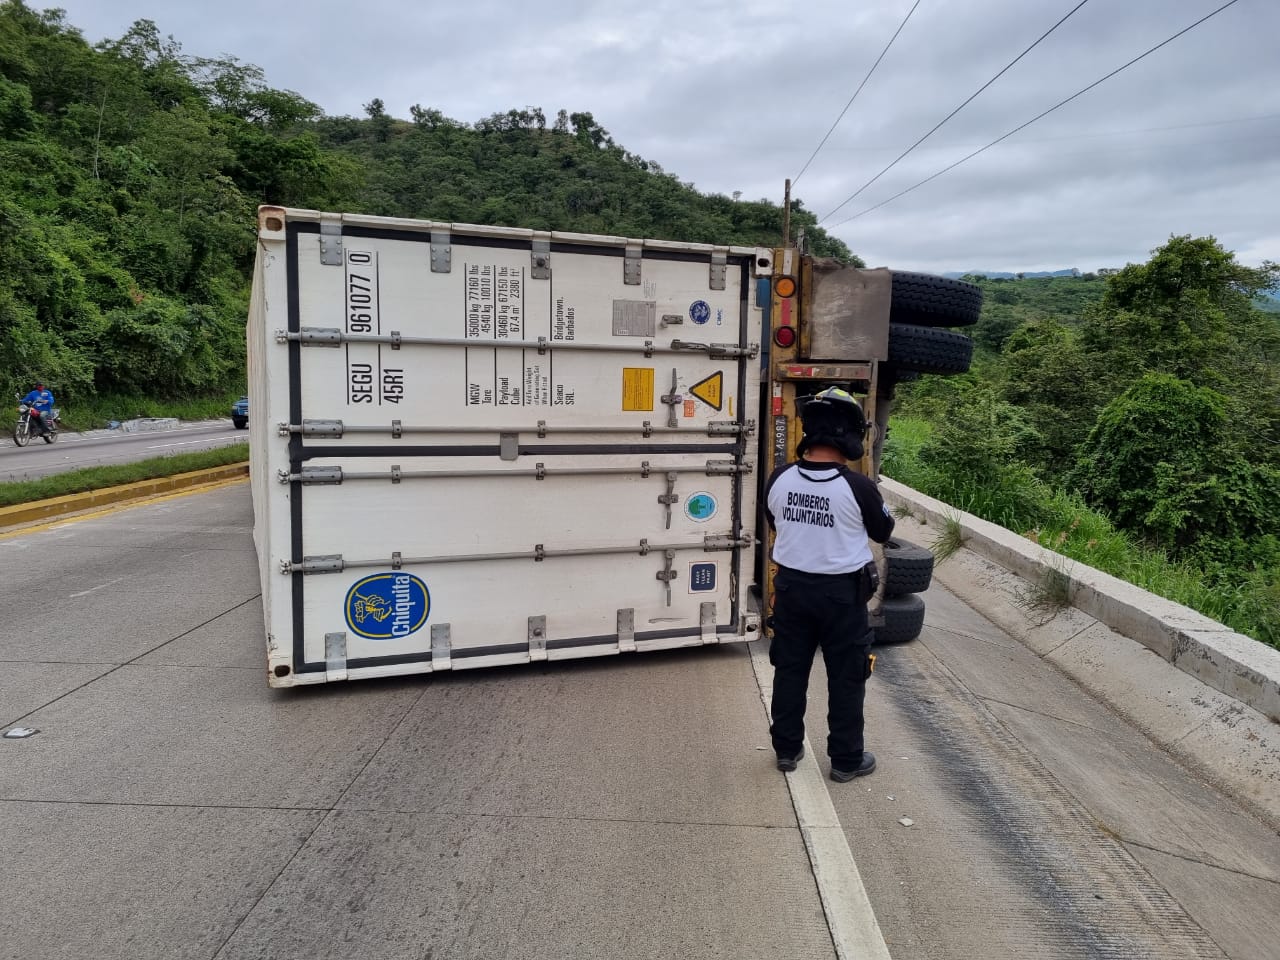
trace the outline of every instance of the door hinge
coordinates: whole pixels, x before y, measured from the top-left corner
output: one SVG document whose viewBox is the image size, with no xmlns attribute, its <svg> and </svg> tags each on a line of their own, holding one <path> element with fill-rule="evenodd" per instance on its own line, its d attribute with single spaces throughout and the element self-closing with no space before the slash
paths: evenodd
<svg viewBox="0 0 1280 960">
<path fill-rule="evenodd" d="M 304 419 L 298 431 L 303 437 L 341 439 L 344 431 L 344 422 L 340 420 L 317 420 Z"/>
<path fill-rule="evenodd" d="M 452 256 L 450 231 L 445 230 L 431 230 L 430 257 L 431 273 L 450 273 Z"/>
<path fill-rule="evenodd" d="M 634 652 L 636 648 L 634 623 L 635 619 L 634 608 L 624 608 L 617 611 L 617 623 L 618 645 L 619 652 Z"/>
<path fill-rule="evenodd" d="M 342 555 L 306 556 L 300 561 L 295 562 L 290 560 L 281 561 L 281 572 L 286 575 L 295 573 L 308 574 L 314 574 L 342 572 L 345 568 Z"/>
<path fill-rule="evenodd" d="M 710 359 L 730 359 L 755 358 L 759 352 L 759 345 L 754 343 L 750 344 L 746 347 L 742 347 L 736 344 L 716 343 L 706 343 L 676 339 L 671 342 L 670 348 L 676 351 L 699 352 L 707 353 Z"/>
<path fill-rule="evenodd" d="M 547 619 L 545 615 L 537 615 L 528 617 L 528 637 L 529 657 L 530 661 L 542 661 L 547 659 L 546 643 L 547 635 Z"/>
<path fill-rule="evenodd" d="M 551 256 L 550 241 L 546 239 L 536 239 L 532 240 L 530 279 L 551 279 Z"/>
<path fill-rule="evenodd" d="M 717 643 L 718 639 L 716 615 L 716 604 L 713 600 L 700 603 L 700 617 L 701 639 L 704 644 Z"/>
<path fill-rule="evenodd" d="M 715 249 L 711 256 L 709 276 L 709 289 L 721 291 L 726 289 L 727 262 L 727 249 Z"/>
<path fill-rule="evenodd" d="M 343 333 L 339 328 L 302 327 L 296 335 L 285 333 L 284 340 L 295 340 L 301 344 L 339 348 L 343 342 Z M 280 339 L 279 334 L 276 339 Z"/>
<path fill-rule="evenodd" d="M 342 265 L 344 261 L 343 250 L 342 227 L 341 221 L 336 219 L 323 219 L 320 224 L 320 262 L 324 265 Z"/>
<path fill-rule="evenodd" d="M 451 670 L 451 627 L 449 623 L 431 624 L 430 634 L 431 640 L 431 662 L 433 671 L 446 670 Z"/>
<path fill-rule="evenodd" d="M 704 549 L 708 551 L 731 550 L 739 547 L 748 548 L 752 546 L 754 542 L 753 538 L 750 534 L 744 533 L 736 538 L 729 535 L 705 535 L 704 540 Z"/>
<path fill-rule="evenodd" d="M 282 482 L 298 481 L 305 485 L 341 484 L 343 480 L 343 469 L 339 466 L 304 466 L 298 474 L 286 474 L 285 470 L 280 471 Z"/>
<path fill-rule="evenodd" d="M 642 246 L 628 243 L 625 248 L 624 263 L 624 285 L 640 285 L 642 281 L 641 277 L 642 273 Z"/>
<path fill-rule="evenodd" d="M 325 634 L 326 677 L 326 681 L 348 680 L 347 669 L 347 639 L 345 631 Z"/>
<path fill-rule="evenodd" d="M 707 425 L 708 436 L 741 435 L 751 436 L 755 429 L 755 420 L 748 420 L 744 422 L 730 421 L 710 421 Z"/>
<path fill-rule="evenodd" d="M 753 464 L 749 461 L 744 461 L 740 464 L 733 461 L 708 461 L 706 465 L 706 476 L 720 476 L 744 474 L 750 474 L 753 470 Z"/>
</svg>

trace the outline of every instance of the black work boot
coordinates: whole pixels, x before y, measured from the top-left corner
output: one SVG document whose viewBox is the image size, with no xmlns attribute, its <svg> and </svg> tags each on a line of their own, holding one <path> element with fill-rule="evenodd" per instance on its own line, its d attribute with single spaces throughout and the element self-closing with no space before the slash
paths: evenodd
<svg viewBox="0 0 1280 960">
<path fill-rule="evenodd" d="M 791 772 L 796 770 L 798 762 L 804 755 L 803 745 L 794 756 L 786 757 L 779 755 L 777 757 L 777 770 L 784 772 Z"/>
<path fill-rule="evenodd" d="M 847 782 L 855 778 L 872 773 L 876 767 L 876 760 L 873 753 L 864 750 L 861 763 L 855 769 L 843 770 L 833 766 L 830 773 L 830 778 L 836 782 Z"/>
</svg>

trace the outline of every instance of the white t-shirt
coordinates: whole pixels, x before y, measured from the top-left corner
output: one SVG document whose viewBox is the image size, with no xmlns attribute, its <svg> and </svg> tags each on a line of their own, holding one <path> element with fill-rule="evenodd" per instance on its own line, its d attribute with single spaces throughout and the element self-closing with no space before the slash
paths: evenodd
<svg viewBox="0 0 1280 960">
<path fill-rule="evenodd" d="M 765 487 L 766 517 L 776 533 L 772 559 L 781 566 L 809 573 L 844 574 L 858 570 L 873 560 L 869 540 L 884 543 L 892 533 L 894 522 L 873 481 L 841 464 L 803 460 L 776 468 Z"/>
</svg>

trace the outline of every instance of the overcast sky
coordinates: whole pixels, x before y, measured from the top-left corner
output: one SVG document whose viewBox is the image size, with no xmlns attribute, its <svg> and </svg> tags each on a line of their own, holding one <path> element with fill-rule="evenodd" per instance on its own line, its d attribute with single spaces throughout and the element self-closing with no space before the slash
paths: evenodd
<svg viewBox="0 0 1280 960">
<path fill-rule="evenodd" d="M 91 42 L 118 37 L 137 19 L 150 19 L 194 56 L 232 55 L 264 68 L 270 86 L 294 90 L 334 115 L 362 115 L 362 106 L 377 96 L 400 118 L 417 102 L 465 122 L 526 106 L 591 112 L 617 143 L 705 191 L 782 201 L 784 179 L 796 176 L 912 6 L 913 0 L 550 0 L 540 3 L 493 0 L 62 0 L 69 20 Z M 1019 134 L 885 207 L 833 228 L 869 264 L 921 270 L 1078 268 L 1085 270 L 1143 260 L 1172 234 L 1214 235 L 1248 264 L 1280 256 L 1280 1 L 1240 0 L 1222 13 Z M 794 190 L 806 208 L 824 217 L 1065 15 L 1079 0 L 922 0 L 893 46 Z M 1088 0 L 1078 12 L 923 145 L 823 224 L 831 226 L 899 192 L 1009 131 L 1219 7 L 1226 0 Z"/>
</svg>

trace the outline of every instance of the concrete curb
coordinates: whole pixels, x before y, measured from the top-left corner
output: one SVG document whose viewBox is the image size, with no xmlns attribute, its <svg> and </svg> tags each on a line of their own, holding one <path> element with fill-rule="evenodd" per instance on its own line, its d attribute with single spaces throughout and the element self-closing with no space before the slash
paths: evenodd
<svg viewBox="0 0 1280 960">
<path fill-rule="evenodd" d="M 1031 582 L 1039 582 L 1051 572 L 1068 578 L 1073 606 L 1116 631 L 1135 640 L 1175 666 L 1208 685 L 1280 723 L 1280 652 L 1197 612 L 1042 547 L 1002 527 L 966 513 L 885 477 L 880 488 L 887 503 L 902 505 L 927 518 L 931 525 L 941 529 L 950 519 L 961 524 L 967 548 Z"/>
<path fill-rule="evenodd" d="M 228 480 L 249 475 L 249 463 L 243 462 L 142 481 L 12 506 L 0 507 L 0 529 L 57 517 L 111 504 Z"/>
</svg>

